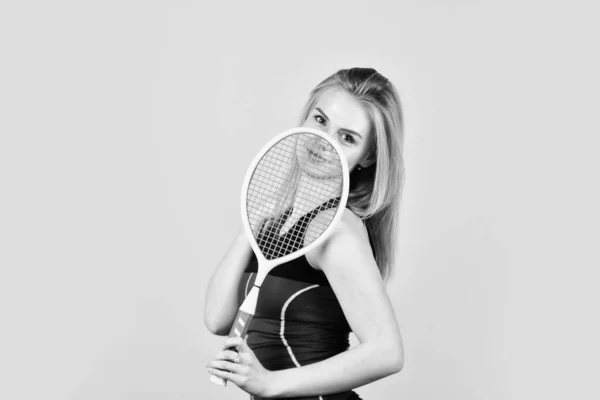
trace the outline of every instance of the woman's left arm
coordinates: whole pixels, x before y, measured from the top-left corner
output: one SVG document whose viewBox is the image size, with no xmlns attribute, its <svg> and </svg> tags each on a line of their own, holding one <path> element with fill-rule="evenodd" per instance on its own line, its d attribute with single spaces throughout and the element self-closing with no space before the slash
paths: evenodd
<svg viewBox="0 0 600 400">
<path fill-rule="evenodd" d="M 330 394 L 353 389 L 398 372 L 402 369 L 404 360 L 401 336 L 392 306 L 374 258 L 361 219 L 346 209 L 340 222 L 326 242 L 307 255 L 310 262 L 323 270 L 342 308 L 351 328 L 359 341 L 355 347 L 325 360 L 297 368 L 269 372 L 263 368 L 244 342 L 239 355 L 243 362 L 227 369 L 235 370 L 234 375 L 224 377 L 229 379 L 248 392 L 266 397 L 293 397 Z M 235 358 L 235 353 L 224 352 L 219 358 L 225 360 Z M 212 366 L 224 369 L 226 360 Z"/>
<path fill-rule="evenodd" d="M 356 388 L 400 371 L 404 361 L 401 336 L 392 306 L 371 250 L 366 232 L 360 219 L 349 210 L 345 210 L 340 222 L 328 240 L 309 257 L 310 261 L 324 272 L 342 308 L 351 328 L 359 341 L 358 345 L 329 359 L 302 367 L 273 372 L 273 397 L 287 397 L 333 393 Z"/>
</svg>

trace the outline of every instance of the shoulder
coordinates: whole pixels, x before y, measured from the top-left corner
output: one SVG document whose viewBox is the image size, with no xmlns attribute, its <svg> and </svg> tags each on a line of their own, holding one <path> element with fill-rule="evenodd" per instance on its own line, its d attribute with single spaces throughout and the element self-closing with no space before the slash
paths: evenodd
<svg viewBox="0 0 600 400">
<path fill-rule="evenodd" d="M 345 208 L 342 213 L 339 223 L 334 229 L 330 237 L 336 240 L 365 240 L 368 245 L 368 234 L 364 223 L 362 219 L 350 209 Z"/>
<path fill-rule="evenodd" d="M 372 258 L 372 252 L 366 228 L 361 218 L 348 208 L 344 208 L 339 221 L 335 226 L 327 238 L 318 246 L 306 254 L 307 259 L 314 268 L 327 272 L 328 267 L 342 263 L 347 266 L 349 259 L 359 261 Z"/>
</svg>

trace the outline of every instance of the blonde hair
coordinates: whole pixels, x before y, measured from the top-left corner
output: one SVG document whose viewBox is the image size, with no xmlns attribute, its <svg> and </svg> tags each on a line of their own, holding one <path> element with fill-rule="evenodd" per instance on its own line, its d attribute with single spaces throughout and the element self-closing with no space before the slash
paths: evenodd
<svg viewBox="0 0 600 400">
<path fill-rule="evenodd" d="M 350 190 L 347 206 L 364 221 L 369 233 L 376 261 L 384 281 L 391 276 L 395 260 L 395 250 L 401 195 L 404 184 L 404 165 L 403 160 L 404 124 L 402 108 L 398 93 L 390 81 L 373 68 L 352 68 L 338 71 L 318 84 L 311 92 L 300 116 L 300 126 L 305 122 L 323 92 L 333 88 L 345 90 L 361 103 L 371 119 L 374 140 L 371 146 L 371 157 L 375 156 L 375 161 L 369 168 L 355 169 L 351 175 Z"/>
</svg>

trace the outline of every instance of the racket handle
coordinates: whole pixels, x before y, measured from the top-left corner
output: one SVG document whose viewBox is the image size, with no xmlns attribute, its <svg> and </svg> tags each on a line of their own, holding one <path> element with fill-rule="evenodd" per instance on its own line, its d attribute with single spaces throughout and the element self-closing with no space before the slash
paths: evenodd
<svg viewBox="0 0 600 400">
<path fill-rule="evenodd" d="M 239 310 L 236 316 L 235 321 L 232 327 L 228 337 L 245 337 L 247 333 L 250 323 L 253 317 L 253 315 L 240 310 Z M 215 384 L 225 387 L 227 385 L 227 381 L 221 378 L 214 375 L 210 375 L 210 381 Z M 235 348 L 228 349 L 235 351 Z"/>
<path fill-rule="evenodd" d="M 243 311 L 239 310 L 236 316 L 235 321 L 231 329 L 228 337 L 240 337 L 244 338 L 248 330 L 249 325 L 253 317 L 253 315 Z"/>
</svg>

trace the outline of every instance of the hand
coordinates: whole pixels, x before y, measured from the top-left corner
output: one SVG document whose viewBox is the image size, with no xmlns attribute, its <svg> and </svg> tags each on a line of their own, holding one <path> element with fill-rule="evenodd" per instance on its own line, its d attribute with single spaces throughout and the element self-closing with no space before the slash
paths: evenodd
<svg viewBox="0 0 600 400">
<path fill-rule="evenodd" d="M 268 397 L 269 390 L 272 380 L 272 372 L 263 367 L 247 344 L 246 340 L 238 337 L 231 337 L 226 339 L 223 350 L 216 355 L 214 360 L 207 365 L 208 372 L 221 378 L 232 382 L 247 393 L 261 397 Z M 237 352 L 229 349 L 237 348 Z"/>
</svg>

